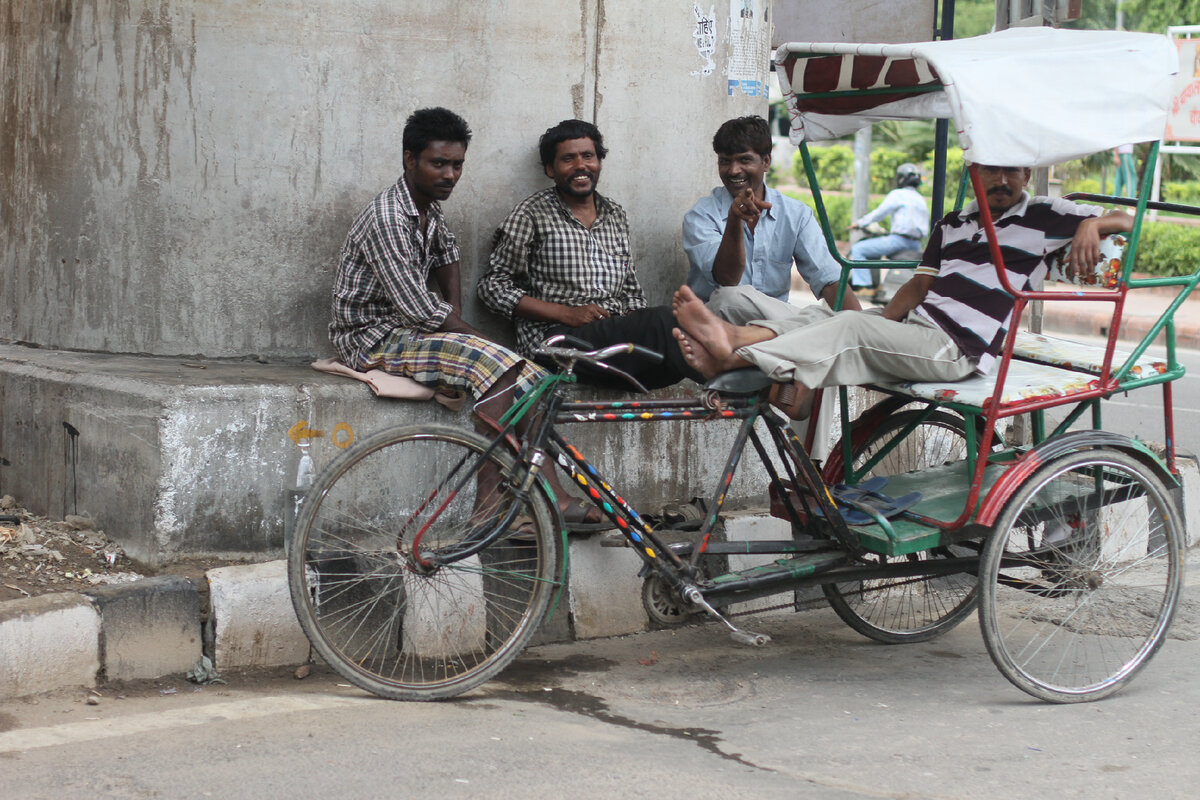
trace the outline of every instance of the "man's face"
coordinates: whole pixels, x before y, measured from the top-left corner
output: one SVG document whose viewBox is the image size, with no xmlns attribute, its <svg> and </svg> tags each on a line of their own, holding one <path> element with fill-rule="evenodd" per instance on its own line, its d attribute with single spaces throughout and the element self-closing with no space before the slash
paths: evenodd
<svg viewBox="0 0 1200 800">
<path fill-rule="evenodd" d="M 545 168 L 545 174 L 554 181 L 557 190 L 564 195 L 577 198 L 586 198 L 595 191 L 601 169 L 601 160 L 597 153 L 593 140 L 589 137 L 566 140 L 558 143 L 554 159 Z"/>
<path fill-rule="evenodd" d="M 1001 214 L 1018 202 L 1031 174 L 1031 170 L 1027 168 L 980 165 L 978 169 L 986 195 L 986 202 L 993 215 Z"/>
<path fill-rule="evenodd" d="M 736 195 L 747 187 L 751 188 L 757 197 L 763 196 L 764 179 L 769 169 L 771 160 L 769 155 L 763 156 L 753 151 L 747 151 L 735 154 L 718 154 L 718 173 L 723 184 L 731 195 Z"/>
<path fill-rule="evenodd" d="M 458 142 L 434 141 L 418 154 L 408 151 L 404 151 L 404 161 L 407 179 L 415 199 L 419 202 L 441 201 L 448 198 L 461 176 L 466 152 L 465 144 Z"/>
</svg>

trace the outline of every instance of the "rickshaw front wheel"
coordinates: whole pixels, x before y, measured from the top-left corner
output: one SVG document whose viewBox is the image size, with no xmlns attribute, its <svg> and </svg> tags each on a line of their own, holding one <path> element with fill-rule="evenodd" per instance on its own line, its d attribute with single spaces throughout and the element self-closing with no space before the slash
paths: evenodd
<svg viewBox="0 0 1200 800">
<path fill-rule="evenodd" d="M 1048 702 L 1069 703 L 1099 699 L 1120 690 L 1149 660 L 1162 643 L 1175 611 L 1183 581 L 1184 546 L 1178 510 L 1159 475 L 1149 465 L 1113 447 L 1067 452 L 1038 469 L 1007 501 L 983 550 L 979 576 L 981 628 L 989 654 L 1004 676 L 1026 693 Z"/>
</svg>

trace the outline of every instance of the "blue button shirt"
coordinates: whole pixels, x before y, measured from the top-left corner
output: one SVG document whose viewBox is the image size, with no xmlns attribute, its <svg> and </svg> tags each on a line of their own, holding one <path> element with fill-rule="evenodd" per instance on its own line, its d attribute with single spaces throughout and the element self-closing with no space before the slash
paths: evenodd
<svg viewBox="0 0 1200 800">
<path fill-rule="evenodd" d="M 839 280 L 841 273 L 840 266 L 830 254 L 819 223 L 806 205 L 767 186 L 766 199 L 773 206 L 762 213 L 754 233 L 744 228 L 745 245 L 747 264 L 739 283 L 751 285 L 771 297 L 787 302 L 791 284 L 792 262 L 818 298 L 824 286 Z M 684 217 L 682 237 L 690 265 L 687 284 L 701 298 L 706 300 L 718 286 L 712 278 L 713 264 L 723 235 L 732 197 L 723 186 L 719 186 L 708 196 L 701 198 Z"/>
</svg>

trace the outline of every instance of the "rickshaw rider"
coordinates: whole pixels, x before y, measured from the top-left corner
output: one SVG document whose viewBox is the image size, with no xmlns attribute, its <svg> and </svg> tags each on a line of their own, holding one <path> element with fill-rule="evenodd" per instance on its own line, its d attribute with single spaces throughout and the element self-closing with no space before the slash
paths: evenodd
<svg viewBox="0 0 1200 800">
<path fill-rule="evenodd" d="M 736 368 L 754 366 L 779 382 L 791 381 L 791 392 L 780 392 L 778 405 L 795 420 L 810 414 L 813 388 L 898 381 L 953 382 L 975 373 L 988 374 L 1001 350 L 1011 318 L 1015 299 L 1003 290 L 993 264 L 976 200 L 961 211 L 948 213 L 935 227 L 916 273 L 883 309 L 835 313 L 819 305 L 807 306 L 786 319 L 758 320 L 737 327 L 715 316 L 685 284 L 675 293 L 673 307 L 680 326 L 673 331 L 688 362 L 707 377 Z M 1132 229 L 1133 218 L 1126 213 L 1049 197 L 1030 197 L 1024 190 L 1032 171 L 1024 167 L 980 166 L 979 171 L 1011 286 L 1028 290 L 1041 284 L 1053 254 L 1070 243 L 1068 266 L 1073 274 L 1084 273 L 1098 261 L 1100 237 Z"/>
</svg>

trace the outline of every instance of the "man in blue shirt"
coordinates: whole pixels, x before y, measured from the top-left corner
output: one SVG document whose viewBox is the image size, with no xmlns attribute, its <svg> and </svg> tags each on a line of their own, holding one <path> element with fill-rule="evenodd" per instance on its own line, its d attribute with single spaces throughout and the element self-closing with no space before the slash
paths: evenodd
<svg viewBox="0 0 1200 800">
<path fill-rule="evenodd" d="M 712 140 L 718 159 L 718 172 L 723 185 L 699 200 L 685 216 L 683 224 L 683 244 L 691 265 L 686 283 L 698 297 L 722 308 L 717 312 L 736 324 L 742 316 L 720 303 L 721 287 L 749 286 L 774 299 L 787 302 L 793 262 L 814 293 L 834 307 L 841 270 L 829 251 L 819 224 L 811 210 L 802 203 L 765 186 L 764 180 L 770 168 L 772 143 L 767 120 L 753 115 L 725 121 Z M 860 309 L 857 298 L 848 289 L 843 296 L 842 309 Z M 740 291 L 741 301 L 754 294 Z"/>
</svg>

